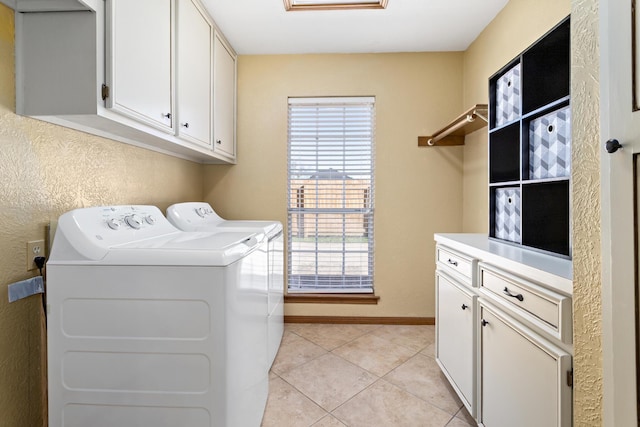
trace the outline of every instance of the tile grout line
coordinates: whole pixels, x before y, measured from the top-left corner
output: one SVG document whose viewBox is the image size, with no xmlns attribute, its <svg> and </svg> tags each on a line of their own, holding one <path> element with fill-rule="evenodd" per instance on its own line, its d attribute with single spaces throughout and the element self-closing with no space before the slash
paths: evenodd
<svg viewBox="0 0 640 427">
<path fill-rule="evenodd" d="M 285 383 L 289 385 L 305 397 L 328 414 L 331 414 L 331 411 L 329 411 L 323 407 L 311 397 L 298 388 L 293 384 L 288 381 L 284 378 L 280 377 Z M 375 383 L 380 378 L 376 376 L 377 380 L 373 382 Z M 337 406 L 341 407 L 344 402 Z M 350 398 L 346 400 L 350 400 L 352 398 Z M 367 387 L 365 389 L 369 387 L 367 385 Z M 359 392 L 355 394 L 357 395 Z M 335 410 L 337 407 L 333 409 Z"/>
<path fill-rule="evenodd" d="M 330 412 L 330 414 L 344 424 L 348 426 L 345 421 L 338 417 L 334 412 L 354 399 L 362 393 L 372 387 L 376 384 L 381 380 L 388 382 L 381 377 L 378 377 L 374 382 L 357 393 L 339 405 Z"/>
<path fill-rule="evenodd" d="M 382 378 L 355 364 L 337 355 L 330 352 L 328 352 L 323 355 L 317 358 L 330 354 L 359 369 L 368 373 L 376 378 L 373 382 L 337 406 L 333 410 L 329 411 L 323 407 L 317 402 L 312 398 L 299 389 L 284 378 L 281 377 L 281 379 L 292 387 L 306 397 L 316 405 L 329 414 L 333 415 L 333 411 L 340 407 L 352 399 L 363 391 L 367 389 L 377 382 L 382 379 Z M 301 366 L 312 361 L 303 363 L 299 366 Z"/>
<path fill-rule="evenodd" d="M 281 374 L 274 371 L 274 373 L 275 373 L 280 377 L 288 372 L 298 368 L 321 357 L 324 356 L 330 352 L 323 348 L 323 350 L 326 352 L 313 357 L 312 358 L 292 367 L 281 373 Z"/>
<path fill-rule="evenodd" d="M 419 352 L 404 363 L 393 369 L 382 377 L 381 378 L 411 395 L 432 406 L 448 414 L 450 414 L 448 411 L 438 405 L 428 401 L 412 392 L 406 389 L 402 386 L 397 384 L 390 380 L 385 378 L 393 372 L 398 369 L 406 363 L 418 356 L 427 357 L 430 356 L 423 355 Z M 453 415 L 454 419 L 459 412 L 464 406 L 463 403 L 462 406 L 458 408 Z"/>
<path fill-rule="evenodd" d="M 329 352 L 341 347 L 354 341 L 368 334 L 370 334 L 381 328 L 383 325 L 373 324 L 375 325 L 368 325 L 377 327 L 370 331 L 366 331 L 359 335 L 345 342 L 330 350 L 326 348 L 319 343 L 315 341 L 296 332 L 292 331 L 291 332 L 324 349 Z M 313 325 L 311 324 L 303 324 L 306 325 Z M 339 325 L 341 324 L 336 324 Z"/>
</svg>

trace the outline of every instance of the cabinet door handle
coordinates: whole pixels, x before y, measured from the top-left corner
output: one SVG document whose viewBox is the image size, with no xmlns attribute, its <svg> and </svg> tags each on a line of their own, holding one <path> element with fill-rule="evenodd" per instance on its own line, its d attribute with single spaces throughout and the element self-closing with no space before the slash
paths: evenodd
<svg viewBox="0 0 640 427">
<path fill-rule="evenodd" d="M 484 319 L 481 320 L 481 325 L 484 327 L 488 325 L 490 323 Z"/>
<path fill-rule="evenodd" d="M 464 310 L 469 307 L 468 305 L 464 304 L 463 303 L 461 307 L 462 309 L 463 310 Z"/>
<path fill-rule="evenodd" d="M 450 259 L 449 259 L 446 261 L 450 264 L 454 266 L 458 266 L 458 262 Z"/>
<path fill-rule="evenodd" d="M 216 144 L 222 144 L 222 142 L 219 138 L 217 141 L 216 139 Z"/>
<path fill-rule="evenodd" d="M 186 128 L 189 128 L 189 123 L 187 122 L 185 123 L 183 123 L 182 126 Z"/>
<path fill-rule="evenodd" d="M 508 287 L 505 287 L 503 291 L 504 294 L 508 296 L 516 299 L 522 302 L 524 299 L 523 295 L 521 294 L 512 294 L 508 289 Z"/>
<path fill-rule="evenodd" d="M 170 119 L 171 117 L 171 113 L 165 113 L 167 114 L 162 114 L 163 117 Z"/>
</svg>

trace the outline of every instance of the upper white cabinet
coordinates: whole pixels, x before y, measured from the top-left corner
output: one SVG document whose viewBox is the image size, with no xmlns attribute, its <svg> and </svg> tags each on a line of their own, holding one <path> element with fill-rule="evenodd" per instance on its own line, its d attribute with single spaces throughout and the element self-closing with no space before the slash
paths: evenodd
<svg viewBox="0 0 640 427">
<path fill-rule="evenodd" d="M 235 53 L 215 31 L 213 22 L 198 0 L 83 0 L 87 10 L 80 10 L 16 14 L 16 113 L 171 155 L 204 163 L 235 163 Z M 219 92 L 222 96 L 215 120 L 220 120 L 220 147 L 213 148 L 214 126 L 214 41 L 223 46 L 227 54 L 215 67 L 224 81 Z"/>
<path fill-rule="evenodd" d="M 211 147 L 212 133 L 212 53 L 213 27 L 198 4 L 191 0 L 177 0 L 177 62 L 176 66 L 178 86 L 177 130 L 179 136 L 185 139 L 207 147 Z"/>
<path fill-rule="evenodd" d="M 215 145 L 214 150 L 222 155 L 232 158 L 236 157 L 235 127 L 236 109 L 236 56 L 216 31 L 214 39 L 214 135 Z"/>
<path fill-rule="evenodd" d="M 107 84 L 110 92 L 106 100 L 106 106 L 119 113 L 166 132 L 173 133 L 172 119 L 173 105 L 172 56 L 172 0 L 107 0 L 107 36 L 106 40 Z M 141 22 L 145 26 L 141 30 Z"/>
</svg>

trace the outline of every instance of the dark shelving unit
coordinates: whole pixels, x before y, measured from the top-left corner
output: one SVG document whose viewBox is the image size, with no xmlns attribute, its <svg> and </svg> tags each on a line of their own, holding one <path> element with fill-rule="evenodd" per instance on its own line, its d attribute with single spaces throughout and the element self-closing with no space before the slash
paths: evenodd
<svg viewBox="0 0 640 427">
<path fill-rule="evenodd" d="M 489 80 L 489 237 L 496 239 L 569 258 L 571 254 L 570 170 L 571 166 L 570 59 L 570 18 L 568 17 L 493 75 Z"/>
</svg>

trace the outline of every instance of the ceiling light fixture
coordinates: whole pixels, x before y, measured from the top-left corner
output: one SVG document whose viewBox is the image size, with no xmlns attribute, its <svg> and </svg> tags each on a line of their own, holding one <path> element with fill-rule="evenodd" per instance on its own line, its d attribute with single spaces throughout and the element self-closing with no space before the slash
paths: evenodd
<svg viewBox="0 0 640 427">
<path fill-rule="evenodd" d="M 358 9 L 382 9 L 386 8 L 388 0 L 284 0 L 285 8 L 287 11 L 306 10 L 335 10 Z"/>
</svg>

